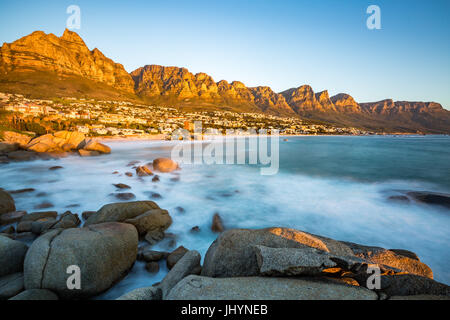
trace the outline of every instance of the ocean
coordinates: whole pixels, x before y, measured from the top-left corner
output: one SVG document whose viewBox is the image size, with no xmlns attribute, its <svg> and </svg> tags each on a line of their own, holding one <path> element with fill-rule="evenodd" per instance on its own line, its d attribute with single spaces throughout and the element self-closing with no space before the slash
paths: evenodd
<svg viewBox="0 0 450 320">
<path fill-rule="evenodd" d="M 155 250 L 171 251 L 180 245 L 201 252 L 202 258 L 217 235 L 210 230 L 213 214 L 220 213 L 226 229 L 240 228 L 289 227 L 332 238 L 391 249 L 396 248 L 408 249 L 418 254 L 421 260 L 432 268 L 436 280 L 450 285 L 450 211 L 442 207 L 413 202 L 392 201 L 387 198 L 409 191 L 426 191 L 450 193 L 450 136 L 307 136 L 279 138 L 279 169 L 276 175 L 262 175 L 258 165 L 184 164 L 178 173 L 159 174 L 160 182 L 153 182 L 151 177 L 125 177 L 124 172 L 135 172 L 126 164 L 136 160 L 146 163 L 156 158 L 169 156 L 176 142 L 152 141 L 108 141 L 112 154 L 91 158 L 71 157 L 55 160 L 14 163 L 0 165 L 1 187 L 7 190 L 34 188 L 34 193 L 14 194 L 17 210 L 40 211 L 33 208 L 45 201 L 54 205 L 50 209 L 62 213 L 69 210 L 80 214 L 84 211 L 96 211 L 106 204 L 119 201 L 111 194 L 119 191 L 112 184 L 123 183 L 132 187 L 122 192 L 133 192 L 138 200 L 152 200 L 151 193 L 157 193 L 162 197 L 154 200 L 160 207 L 169 210 L 174 224 L 166 231 L 175 235 L 175 240 L 165 240 L 155 246 Z M 167 272 L 165 262 L 161 262 L 159 274 L 147 273 L 142 262 L 137 262 L 128 276 L 98 298 L 113 299 L 135 288 L 149 286 L 161 280 Z M 49 168 L 57 165 L 64 168 L 50 172 Z M 196 233 L 190 232 L 195 225 L 201 230 Z M 182 207 L 184 212 L 179 212 L 176 207 Z"/>
</svg>

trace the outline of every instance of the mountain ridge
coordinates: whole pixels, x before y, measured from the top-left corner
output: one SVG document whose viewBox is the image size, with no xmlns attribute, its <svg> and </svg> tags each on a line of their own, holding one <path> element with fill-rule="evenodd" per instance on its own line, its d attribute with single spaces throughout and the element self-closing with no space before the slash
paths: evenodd
<svg viewBox="0 0 450 320">
<path fill-rule="evenodd" d="M 61 96 L 70 95 L 100 98 L 107 97 L 122 99 L 133 99 L 157 103 L 163 103 L 179 107 L 189 107 L 207 110 L 211 109 L 230 110 L 241 112 L 256 112 L 284 116 L 298 116 L 308 119 L 329 122 L 337 125 L 352 126 L 380 131 L 384 130 L 412 132 L 450 133 L 450 112 L 435 102 L 419 102 L 384 100 L 373 102 L 359 103 L 348 93 L 340 93 L 330 97 L 327 90 L 315 93 L 311 86 L 304 85 L 277 93 L 267 86 L 249 87 L 239 81 L 229 82 L 225 80 L 216 81 L 206 73 L 193 74 L 188 69 L 180 67 L 167 67 L 156 65 L 146 65 L 128 73 L 122 65 L 108 58 L 98 49 L 89 50 L 82 38 L 76 33 L 66 29 L 61 37 L 36 31 L 11 43 L 5 43 L 0 49 L 0 90 L 21 91 Z"/>
</svg>

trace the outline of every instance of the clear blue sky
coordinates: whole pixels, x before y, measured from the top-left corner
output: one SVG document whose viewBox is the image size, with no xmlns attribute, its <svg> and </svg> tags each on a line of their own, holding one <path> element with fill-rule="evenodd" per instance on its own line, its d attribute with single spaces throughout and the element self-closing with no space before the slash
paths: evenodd
<svg viewBox="0 0 450 320">
<path fill-rule="evenodd" d="M 188 0 L 97 1 L 32 1 L 0 1 L 0 42 L 11 42 L 36 30 L 41 30 L 61 36 L 67 21 L 66 8 L 72 4 L 79 5 L 82 13 L 81 30 L 76 30 L 92 50 L 96 46 L 107 56 L 123 64 L 128 72 L 147 64 L 185 67 L 194 73 L 203 72 L 210 74 L 217 81 L 224 79 L 228 81 L 239 80 L 250 86 L 269 85 L 277 92 L 309 83 L 316 92 L 328 89 L 331 95 L 342 92 L 350 93 L 359 103 L 390 98 L 401 100 L 437 101 L 450 110 L 450 1 L 350 0 L 269 1 L 263 0 L 192 1 Z M 381 30 L 368 30 L 366 26 L 366 9 L 373 3 L 381 8 Z"/>
</svg>

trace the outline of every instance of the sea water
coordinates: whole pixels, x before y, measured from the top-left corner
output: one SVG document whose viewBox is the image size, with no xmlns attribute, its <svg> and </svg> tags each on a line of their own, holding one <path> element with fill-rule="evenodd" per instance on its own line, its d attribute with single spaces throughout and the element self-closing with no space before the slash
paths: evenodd
<svg viewBox="0 0 450 320">
<path fill-rule="evenodd" d="M 108 142 L 112 149 L 112 154 L 89 158 L 74 156 L 58 160 L 12 163 L 0 166 L 1 187 L 7 190 L 34 188 L 35 192 L 14 195 L 17 209 L 32 212 L 36 206 L 44 202 L 54 204 L 49 210 L 80 212 L 97 210 L 107 203 L 118 202 L 112 193 L 121 192 L 132 192 L 138 200 L 151 200 L 151 191 L 162 196 L 155 200 L 160 207 L 169 210 L 174 224 L 166 231 L 175 234 L 175 240 L 165 240 L 155 246 L 155 250 L 170 251 L 181 245 L 199 251 L 203 258 L 210 245 L 218 236 L 210 230 L 213 214 L 220 213 L 226 229 L 240 228 L 289 227 L 332 238 L 380 247 L 408 249 L 418 254 L 421 260 L 432 268 L 436 281 L 450 284 L 450 211 L 446 208 L 413 202 L 398 202 L 387 199 L 393 195 L 399 195 L 409 191 L 426 191 L 450 193 L 450 136 L 375 136 L 361 137 L 339 136 L 306 136 L 296 137 L 280 138 L 279 173 L 269 176 L 260 175 L 260 167 L 252 165 L 226 165 L 186 164 L 176 173 L 159 174 L 160 182 L 153 182 L 151 177 L 126 177 L 125 172 L 135 172 L 127 164 L 131 161 L 151 162 L 154 158 L 170 156 L 172 148 L 176 142 L 152 141 L 116 141 Z M 165 261 L 160 261 L 160 270 L 156 275 L 146 272 L 144 263 L 138 262 L 124 279 L 98 298 L 113 299 L 135 288 L 149 286 L 161 280 L 167 272 Z M 132 189 L 119 191 L 112 184 L 125 183 Z M 50 171 L 50 166 L 63 166 L 60 170 Z M 195 225 L 201 230 L 196 233 L 190 232 Z M 182 207 L 185 211 L 181 214 L 176 207 Z"/>
</svg>

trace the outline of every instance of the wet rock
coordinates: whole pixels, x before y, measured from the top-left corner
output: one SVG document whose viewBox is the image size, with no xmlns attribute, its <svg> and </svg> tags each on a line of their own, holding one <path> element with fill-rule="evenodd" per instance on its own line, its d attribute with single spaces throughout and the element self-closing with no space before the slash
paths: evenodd
<svg viewBox="0 0 450 320">
<path fill-rule="evenodd" d="M 63 167 L 61 166 L 52 166 L 54 167 L 50 167 L 49 170 L 53 171 L 61 169 L 63 169 Z"/>
<path fill-rule="evenodd" d="M 13 234 L 15 233 L 15 229 L 14 226 L 9 226 L 7 227 L 1 231 L 1 233 L 6 234 Z"/>
<path fill-rule="evenodd" d="M 185 209 L 181 207 L 180 208 L 179 206 L 174 209 L 179 213 L 185 213 Z"/>
<path fill-rule="evenodd" d="M 181 246 L 180 246 L 168 255 L 166 262 L 167 266 L 169 270 L 173 268 L 175 265 L 188 251 L 185 247 Z"/>
<path fill-rule="evenodd" d="M 408 192 L 407 195 L 411 197 L 417 201 L 420 202 L 433 205 L 437 205 L 445 207 L 449 209 L 450 209 L 450 194 L 427 192 L 423 191 L 425 192 Z"/>
<path fill-rule="evenodd" d="M 137 161 L 132 161 L 127 164 L 127 167 L 131 167 L 136 165 L 137 164 L 141 162 L 139 161 L 135 160 Z"/>
<path fill-rule="evenodd" d="M 191 233 L 199 233 L 200 231 L 200 227 L 199 226 L 195 226 L 191 228 Z"/>
<path fill-rule="evenodd" d="M 16 161 L 28 161 L 35 160 L 39 158 L 39 156 L 36 152 L 20 150 L 18 151 L 11 152 L 7 154 L 8 158 L 8 159 Z"/>
<path fill-rule="evenodd" d="M 84 211 L 82 214 L 82 216 L 83 220 L 87 220 L 90 216 L 96 213 L 96 211 Z"/>
<path fill-rule="evenodd" d="M 415 260 L 420 261 L 420 260 L 416 253 L 412 252 L 408 250 L 402 249 L 389 249 L 389 251 L 391 251 L 398 255 L 410 258 Z"/>
<path fill-rule="evenodd" d="M 79 149 L 81 150 L 78 150 L 80 156 L 83 157 L 89 157 L 100 156 L 100 152 L 96 151 L 88 151 L 83 149 Z"/>
<path fill-rule="evenodd" d="M 19 145 L 14 143 L 8 143 L 0 142 L 0 153 L 7 153 L 17 151 L 19 149 Z"/>
<path fill-rule="evenodd" d="M 105 145 L 94 140 L 90 139 L 91 140 L 86 140 L 84 146 L 83 145 L 83 150 L 89 151 L 92 152 L 97 152 L 100 154 L 107 154 L 111 153 L 111 148 Z"/>
<path fill-rule="evenodd" d="M 19 221 L 28 213 L 25 211 L 15 211 L 13 212 L 5 213 L 0 215 L 0 225 L 5 225 L 14 223 Z"/>
<path fill-rule="evenodd" d="M 219 214 L 217 213 L 215 213 L 213 217 L 213 219 L 211 229 L 214 233 L 215 232 L 219 233 L 224 231 L 224 228 L 222 220 Z"/>
<path fill-rule="evenodd" d="M 390 196 L 388 199 L 388 200 L 402 202 L 409 202 L 409 198 L 405 196 L 399 195 L 395 196 Z"/>
<path fill-rule="evenodd" d="M 157 175 L 156 175 L 152 178 L 152 182 L 159 182 L 160 181 L 160 177 Z"/>
<path fill-rule="evenodd" d="M 24 188 L 26 189 L 22 189 L 16 190 L 8 191 L 9 194 L 18 194 L 34 192 L 36 190 L 33 188 Z"/>
<path fill-rule="evenodd" d="M 131 200 L 136 198 L 136 196 L 132 193 L 115 193 L 114 195 L 117 199 L 122 200 Z"/>
<path fill-rule="evenodd" d="M 11 212 L 16 211 L 15 203 L 13 199 L 10 194 L 3 190 L 0 190 L 0 215 Z"/>
<path fill-rule="evenodd" d="M 165 232 L 156 230 L 154 231 L 147 232 L 144 238 L 150 245 L 154 245 L 164 239 L 164 233 Z"/>
<path fill-rule="evenodd" d="M 146 195 L 147 193 L 149 197 L 155 199 L 161 199 L 162 197 L 159 193 L 153 192 L 146 192 Z"/>
<path fill-rule="evenodd" d="M 285 228 L 268 228 L 259 230 L 235 229 L 226 231 L 219 236 L 213 243 L 208 250 L 205 257 L 203 266 L 202 275 L 212 277 L 226 277 L 249 276 L 255 276 L 259 274 L 259 270 L 256 255 L 254 249 L 254 245 L 260 245 L 272 248 L 302 248 L 309 247 L 325 251 L 338 256 L 353 256 L 352 250 L 346 245 L 331 239 L 321 237 L 297 230 Z"/>
<path fill-rule="evenodd" d="M 170 179 L 170 181 L 175 182 L 179 182 L 180 181 L 180 177 L 174 177 Z"/>
<path fill-rule="evenodd" d="M 179 168 L 178 164 L 174 161 L 168 158 L 158 158 L 153 161 L 153 169 L 156 171 L 167 173 L 167 172 L 171 172 L 178 169 Z"/>
<path fill-rule="evenodd" d="M 20 221 L 22 222 L 27 221 L 35 221 L 46 218 L 52 218 L 56 219 L 58 214 L 56 211 L 46 211 L 42 212 L 33 212 L 22 217 Z"/>
<path fill-rule="evenodd" d="M 20 222 L 17 224 L 17 228 L 16 232 L 19 233 L 26 232 L 30 232 L 31 230 L 31 221 L 28 221 L 24 222 Z"/>
<path fill-rule="evenodd" d="M 191 275 L 183 279 L 176 285 L 172 288 L 166 298 L 168 300 L 377 300 L 377 293 L 361 287 L 351 286 L 324 279 L 255 277 L 219 278 L 214 278 Z"/>
<path fill-rule="evenodd" d="M 138 260 L 140 260 L 148 262 L 156 262 L 165 259 L 170 254 L 166 252 L 154 251 L 150 249 L 145 249 L 141 251 L 143 252 L 138 253 Z"/>
<path fill-rule="evenodd" d="M 167 297 L 173 287 L 180 281 L 187 276 L 193 274 L 194 271 L 200 267 L 200 263 L 201 257 L 198 252 L 193 250 L 194 251 L 186 251 L 183 255 L 171 269 L 166 276 L 161 282 L 158 286 L 162 289 L 163 298 Z"/>
<path fill-rule="evenodd" d="M 8 300 L 15 300 L 34 301 L 42 301 L 59 300 L 57 295 L 51 291 L 50 290 L 42 289 L 29 289 L 31 290 L 26 290 Z"/>
<path fill-rule="evenodd" d="M 134 225 L 138 231 L 139 235 L 143 235 L 149 232 L 157 231 L 162 232 L 169 228 L 172 223 L 172 219 L 167 210 L 159 209 L 152 209 L 140 215 L 130 219 L 125 220 L 126 223 L 129 223 Z"/>
<path fill-rule="evenodd" d="M 117 171 L 115 171 L 111 174 L 119 174 L 119 172 Z"/>
<path fill-rule="evenodd" d="M 450 296 L 450 287 L 446 285 L 425 277 L 409 274 L 398 274 L 396 275 L 381 275 L 381 291 L 385 293 L 389 296 L 402 296 L 425 295 L 431 295 Z"/>
<path fill-rule="evenodd" d="M 39 235 L 44 233 L 51 229 L 57 222 L 57 220 L 53 218 L 44 218 L 32 222 L 31 226 L 31 232 L 34 234 Z"/>
<path fill-rule="evenodd" d="M 158 263 L 156 262 L 150 262 L 148 263 L 147 263 L 145 267 L 148 272 L 151 273 L 158 273 L 160 268 Z"/>
<path fill-rule="evenodd" d="M 115 187 L 119 189 L 131 189 L 131 187 L 125 184 L 120 183 L 118 184 L 114 184 Z"/>
<path fill-rule="evenodd" d="M 23 233 L 19 233 L 15 234 L 15 240 L 30 241 L 35 239 L 36 237 L 36 235 L 31 232 L 21 232 Z"/>
<path fill-rule="evenodd" d="M 126 172 L 125 175 L 129 177 L 133 177 L 133 174 L 130 172 Z"/>
<path fill-rule="evenodd" d="M 129 224 L 119 223 L 105 223 L 82 228 L 76 228 L 61 230 L 53 230 L 43 235 L 34 241 L 26 257 L 24 265 L 25 289 L 49 289 L 64 299 L 88 298 L 104 291 L 123 277 L 133 265 L 136 259 L 138 243 L 138 235 L 135 228 Z M 81 290 L 71 290 L 67 288 L 67 268 L 73 265 L 79 266 L 81 277 Z"/>
<path fill-rule="evenodd" d="M 57 223 L 52 226 L 53 229 L 63 228 L 62 229 L 74 228 L 78 227 L 81 223 L 81 221 L 78 216 L 77 214 L 74 214 L 69 211 L 68 211 L 64 213 L 63 213 L 57 222 Z"/>
<path fill-rule="evenodd" d="M 34 206 L 34 209 L 46 209 L 54 207 L 55 206 L 51 203 L 47 201 L 44 202 L 38 205 Z"/>
<path fill-rule="evenodd" d="M 116 203 L 108 204 L 104 206 L 98 211 L 94 214 L 89 217 L 85 224 L 86 226 L 88 225 L 105 222 L 122 222 L 128 219 L 134 218 L 144 213 L 154 209 L 160 209 L 156 203 L 152 201 L 137 201 L 133 202 L 121 203 Z"/>
<path fill-rule="evenodd" d="M 136 173 L 139 177 L 148 176 L 154 175 L 153 174 L 153 173 L 149 167 L 145 165 L 146 166 L 140 166 L 136 168 Z"/>
<path fill-rule="evenodd" d="M 13 273 L 22 272 L 23 268 L 24 259 L 28 249 L 28 246 L 23 243 L 22 242 L 10 239 L 0 234 L 0 276 L 8 275 Z"/>
<path fill-rule="evenodd" d="M 150 287 L 138 288 L 122 296 L 115 300 L 129 300 L 127 301 L 136 300 L 161 300 L 162 298 L 162 293 L 161 289 L 153 286 Z"/>
<path fill-rule="evenodd" d="M 6 276 L 0 277 L 0 300 L 4 300 L 13 297 L 18 294 L 24 290 L 24 282 L 23 273 L 15 273 Z"/>
</svg>

